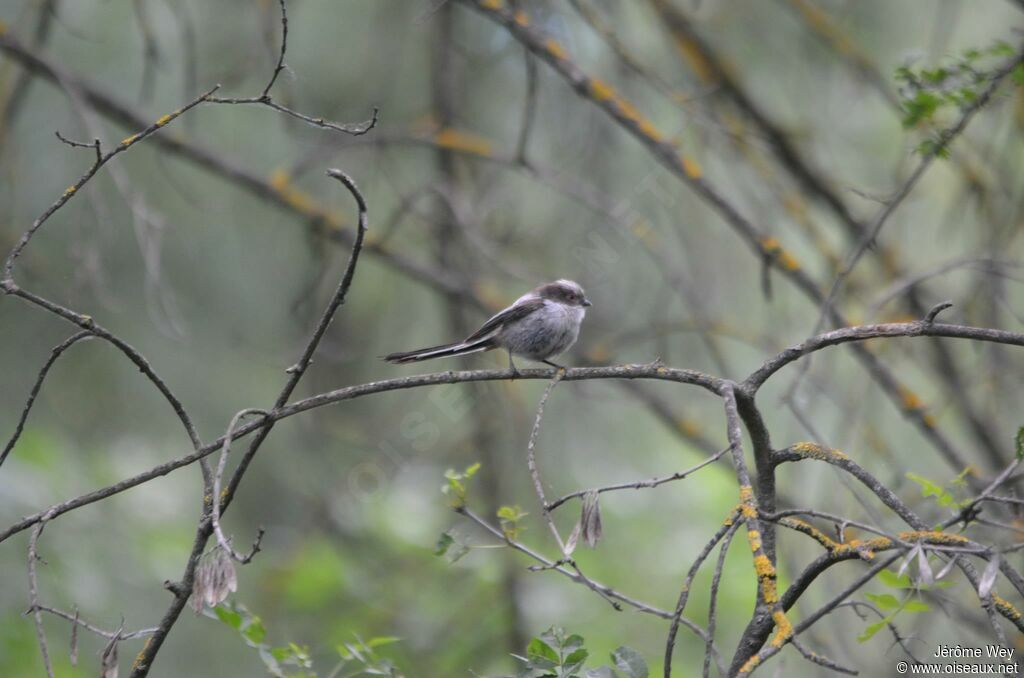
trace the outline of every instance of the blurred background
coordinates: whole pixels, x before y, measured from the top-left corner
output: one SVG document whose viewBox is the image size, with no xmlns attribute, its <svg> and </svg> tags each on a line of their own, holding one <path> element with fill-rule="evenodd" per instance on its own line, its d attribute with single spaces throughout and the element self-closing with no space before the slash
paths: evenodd
<svg viewBox="0 0 1024 678">
<path fill-rule="evenodd" d="M 287 67 L 274 85 L 274 100 L 306 115 L 352 124 L 381 111 L 378 126 L 360 138 L 321 129 L 258 105 L 201 105 L 159 133 L 214 157 L 206 163 L 149 139 L 119 156 L 44 226 L 15 267 L 19 285 L 92 316 L 140 350 L 192 413 L 204 442 L 218 438 L 238 409 L 271 406 L 342 273 L 356 216 L 351 197 L 323 171 L 336 166 L 351 174 L 368 198 L 371 228 L 353 288 L 295 396 L 433 370 L 505 366 L 496 352 L 412 367 L 387 365 L 378 356 L 464 336 L 490 314 L 541 282 L 564 277 L 580 281 L 594 303 L 567 365 L 653 361 L 738 379 L 814 330 L 820 307 L 776 271 L 765 275 L 760 255 L 632 136 L 498 25 L 462 2 L 289 0 Z M 345 402 L 281 421 L 257 457 L 223 523 L 241 547 L 264 525 L 263 552 L 239 571 L 236 601 L 261 618 L 270 646 L 305 645 L 322 677 L 340 661 L 336 646 L 358 638 L 399 637 L 378 651 L 411 677 L 512 674 L 529 640 L 553 624 L 583 636 L 597 666 L 620 644 L 637 649 L 660 676 L 668 623 L 649 614 L 613 610 L 607 601 L 507 548 L 450 510 L 440 490 L 446 470 L 482 464 L 467 490 L 469 507 L 495 524 L 500 506 L 522 507 L 521 541 L 554 560 L 558 550 L 543 523 L 526 466 L 526 445 L 543 381 L 424 387 Z M 850 223 L 868 224 L 921 160 L 921 144 L 960 117 L 956 106 L 939 106 L 912 120 L 917 91 L 898 68 L 993 68 L 1020 44 L 1024 7 L 1004 0 L 885 0 L 524 1 L 515 4 L 582 70 L 614 87 L 734 205 L 824 291 L 856 243 Z M 7 252 L 36 217 L 90 166 L 93 152 L 61 144 L 54 133 L 111 147 L 140 128 L 123 124 L 79 89 L 101 92 L 149 124 L 220 82 L 222 96 L 257 97 L 270 78 L 280 45 L 280 11 L 276 1 L 2 0 L 5 35 L 60 69 L 64 87 L 28 71 L 5 42 L 0 54 L 0 250 Z M 927 415 L 983 480 L 1011 460 L 1019 415 L 1020 353 L 998 347 L 907 339 L 868 344 L 905 387 L 895 404 L 844 347 L 817 354 L 794 395 L 802 421 L 781 399 L 799 369 L 779 373 L 758 396 L 776 448 L 811 438 L 845 450 L 932 523 L 952 515 L 906 473 L 926 477 L 963 499 L 957 469 L 913 425 Z M 850 323 L 904 320 L 948 298 L 945 320 L 1021 331 L 1022 89 L 1006 84 L 896 211 L 835 300 Z M 107 344 L 78 343 L 53 367 L 19 443 L 0 471 L 0 526 L 189 452 L 180 424 L 150 383 Z M 200 469 L 192 466 L 54 520 L 39 543 L 41 600 L 109 629 L 155 627 L 171 599 L 161 582 L 182 576 L 202 502 Z M 720 401 L 699 389 L 673 383 L 563 383 L 551 396 L 537 448 L 548 495 L 665 475 L 696 464 L 727 444 Z M 574 555 L 587 575 L 661 609 L 673 609 L 686 569 L 738 500 L 736 481 L 727 458 L 686 479 L 653 489 L 602 494 L 603 541 Z M 10 296 L 0 300 L 0 435 L 11 436 L 39 368 L 74 328 Z M 151 675 L 261 675 L 266 669 L 258 653 L 227 625 L 186 610 L 158 657 Z M 25 531 L 0 544 L 0 675 L 44 674 L 28 606 Z M 809 506 L 898 530 L 900 522 L 825 465 L 799 464 L 780 470 L 781 506 Z M 991 634 L 967 582 L 929 595 L 929 613 L 900 615 L 898 625 L 925 657 L 941 642 L 980 643 Z M 873 622 L 843 608 L 808 632 L 808 644 L 873 676 L 888 670 L 903 654 L 887 632 L 855 640 Z M 728 551 L 719 603 L 718 642 L 728 660 L 752 610 L 755 579 L 743 538 Z M 58 676 L 95 675 L 103 640 L 83 632 L 78 667 L 68 664 L 69 623 L 47 615 L 45 624 Z M 800 620 L 864 570 L 851 561 L 819 579 L 790 616 Z M 821 550 L 801 534 L 781 533 L 781 587 Z M 676 675 L 700 675 L 703 643 L 683 629 L 676 648 Z M 704 625 L 714 556 L 693 584 L 686 615 Z M 433 552 L 445 531 L 472 548 L 454 564 Z M 790 648 L 774 661 L 789 675 L 818 671 Z M 555 513 L 566 534 L 579 514 L 576 501 Z M 122 643 L 123 674 L 143 641 Z M 785 162 L 778 137 L 798 160 Z"/>
</svg>

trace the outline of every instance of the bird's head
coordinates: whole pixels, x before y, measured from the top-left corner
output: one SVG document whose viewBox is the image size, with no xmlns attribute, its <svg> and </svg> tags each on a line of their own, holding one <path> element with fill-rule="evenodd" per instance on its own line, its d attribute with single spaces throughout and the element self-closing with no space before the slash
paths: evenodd
<svg viewBox="0 0 1024 678">
<path fill-rule="evenodd" d="M 592 305 L 581 286 L 576 282 L 564 279 L 542 285 L 535 290 L 536 294 L 541 298 L 569 306 L 587 307 Z"/>
</svg>

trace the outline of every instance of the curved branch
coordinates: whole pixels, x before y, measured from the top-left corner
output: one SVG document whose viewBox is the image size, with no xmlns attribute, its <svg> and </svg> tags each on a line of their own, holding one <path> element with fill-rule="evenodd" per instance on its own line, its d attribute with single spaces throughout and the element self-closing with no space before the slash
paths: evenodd
<svg viewBox="0 0 1024 678">
<path fill-rule="evenodd" d="M 713 463 L 729 452 L 731 448 L 727 447 L 720 450 L 699 463 L 687 469 L 665 476 L 652 478 L 645 480 L 616 484 L 594 488 L 575 491 L 565 495 L 547 504 L 545 508 L 549 513 L 571 499 L 583 496 L 589 492 L 601 493 L 626 489 L 644 489 L 657 487 L 662 484 L 685 478 L 704 467 Z"/>
<path fill-rule="evenodd" d="M 537 406 L 535 418 L 527 446 L 527 464 L 541 508 L 542 516 L 544 520 L 555 539 L 563 556 L 570 557 L 571 553 L 567 548 L 550 513 L 545 496 L 543 485 L 536 462 L 536 442 L 538 438 L 546 404 L 551 394 L 566 372 L 562 369 L 557 369 L 554 376 L 544 392 Z"/>
<path fill-rule="evenodd" d="M 321 407 L 374 394 L 425 386 L 485 381 L 533 379 L 551 380 L 555 369 L 520 369 L 516 372 L 504 370 L 451 371 L 391 379 L 347 387 L 305 398 L 270 412 L 267 419 L 276 421 Z M 57 516 L 122 492 L 191 464 L 219 450 L 227 437 L 223 436 L 193 452 L 155 467 L 114 484 L 57 504 L 45 510 L 26 517 L 0 534 L 0 542 L 38 523 L 50 509 Z M 690 370 L 664 367 L 659 362 L 646 365 L 625 365 L 605 367 L 567 368 L 563 381 L 579 381 L 601 379 L 650 379 L 697 385 L 717 395 L 721 380 Z M 252 433 L 266 424 L 262 421 L 243 424 L 230 435 L 234 441 Z"/>
<path fill-rule="evenodd" d="M 228 507 L 249 464 L 278 419 L 269 415 L 256 422 L 257 434 L 236 469 L 223 496 L 211 496 L 209 516 L 205 512 L 198 525 L 192 549 L 181 581 L 167 586 L 175 595 L 158 628 L 136 659 L 131 678 L 145 678 L 152 666 L 152 662 L 180 615 L 192 591 L 197 566 L 206 543 L 213 532 L 212 503 L 218 503 L 221 513 Z M 278 412 L 285 404 L 304 375 L 321 340 L 331 323 L 338 309 L 344 302 L 352 283 L 367 228 L 367 205 L 362 194 L 352 179 L 339 169 L 328 169 L 327 175 L 341 182 L 354 197 L 358 210 L 358 228 L 346 268 L 338 287 L 311 336 L 297 363 L 286 370 L 288 378 L 277 399 L 271 414 Z M 259 549 L 261 531 L 253 547 L 251 557 Z M 222 437 L 222 441 L 230 440 L 233 436 L 229 433 Z"/>
<path fill-rule="evenodd" d="M 242 555 L 235 551 L 221 529 L 220 520 L 221 508 L 221 483 L 227 460 L 230 451 L 231 435 L 240 419 L 249 416 L 258 414 L 265 418 L 267 414 L 265 410 L 249 408 L 238 412 L 231 420 L 224 438 L 219 461 L 213 480 L 213 487 L 212 496 L 217 500 L 211 501 L 211 524 L 219 545 L 230 557 L 243 564 L 249 563 L 258 551 L 263 533 L 261 529 L 249 554 Z"/>
<path fill-rule="evenodd" d="M 13 434 L 0 454 L 0 467 L 2 465 L 22 434 L 26 422 L 35 400 L 50 369 L 63 352 L 79 341 L 95 336 L 91 331 L 82 331 L 71 336 L 52 350 L 51 355 L 41 369 L 31 390 Z"/>
<path fill-rule="evenodd" d="M 994 329 L 950 324 L 929 323 L 924 320 L 906 323 L 892 323 L 847 327 L 817 335 L 785 350 L 767 361 L 742 382 L 742 387 L 756 391 L 768 378 L 787 365 L 805 356 L 830 346 L 884 337 L 917 337 L 924 336 L 957 338 L 1020 346 L 1024 346 L 1024 334 Z"/>
</svg>

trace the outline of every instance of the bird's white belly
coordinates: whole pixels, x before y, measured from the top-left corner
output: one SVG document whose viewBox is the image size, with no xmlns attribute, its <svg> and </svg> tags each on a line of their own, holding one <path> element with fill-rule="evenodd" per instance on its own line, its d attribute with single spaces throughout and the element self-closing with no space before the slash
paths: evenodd
<svg viewBox="0 0 1024 678">
<path fill-rule="evenodd" d="M 549 302 L 542 308 L 527 317 L 504 328 L 498 338 L 501 345 L 517 355 L 536 360 L 543 360 L 560 354 L 573 345 L 577 339 L 585 310 L 579 307 L 570 307 Z"/>
</svg>

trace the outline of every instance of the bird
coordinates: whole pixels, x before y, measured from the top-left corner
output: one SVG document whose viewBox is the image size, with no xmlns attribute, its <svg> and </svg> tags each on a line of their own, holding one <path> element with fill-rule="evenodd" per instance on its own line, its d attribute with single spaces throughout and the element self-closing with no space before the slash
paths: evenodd
<svg viewBox="0 0 1024 678">
<path fill-rule="evenodd" d="M 567 350 L 576 342 L 586 311 L 592 304 L 579 284 L 571 280 L 560 279 L 539 286 L 520 297 L 509 306 L 491 317 L 476 331 L 461 341 L 410 351 L 392 353 L 382 357 L 388 362 L 402 364 L 438 358 L 462 355 L 495 349 L 503 349 L 508 352 L 510 369 L 516 373 L 513 355 L 541 362 L 557 368 L 563 367 L 549 360 Z"/>
</svg>

